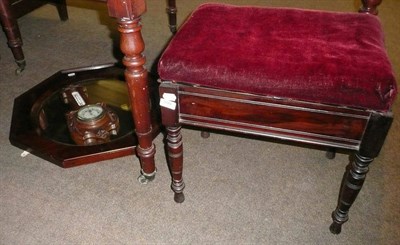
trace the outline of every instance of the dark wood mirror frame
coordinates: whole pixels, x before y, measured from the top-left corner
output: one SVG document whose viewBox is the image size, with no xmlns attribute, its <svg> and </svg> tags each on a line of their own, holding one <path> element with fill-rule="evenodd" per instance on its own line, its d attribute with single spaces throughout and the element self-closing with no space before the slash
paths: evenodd
<svg viewBox="0 0 400 245">
<path fill-rule="evenodd" d="M 10 134 L 10 141 L 13 145 L 40 157 L 62 167 L 67 168 L 100 161 L 134 154 L 138 143 L 136 135 L 135 136 L 133 124 L 129 133 L 119 136 L 107 143 L 89 146 L 81 146 L 58 140 L 44 132 L 40 125 L 43 109 L 52 97 L 58 97 L 62 88 L 71 84 L 83 84 L 89 81 L 93 81 L 101 79 L 123 79 L 124 75 L 123 68 L 111 64 L 101 65 L 60 71 L 26 92 L 15 99 Z M 157 110 L 153 110 L 152 121 L 152 138 L 157 137 L 159 130 L 159 118 Z M 60 108 L 58 117 L 64 117 L 62 108 Z M 157 87 L 152 87 L 153 94 L 156 91 Z M 159 102 L 155 101 L 151 104 L 156 104 Z M 156 99 L 155 94 L 152 98 Z"/>
</svg>

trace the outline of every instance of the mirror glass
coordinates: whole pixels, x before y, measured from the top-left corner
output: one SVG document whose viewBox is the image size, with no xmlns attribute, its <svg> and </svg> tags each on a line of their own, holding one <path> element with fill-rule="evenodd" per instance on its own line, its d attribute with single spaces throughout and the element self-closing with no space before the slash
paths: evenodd
<svg viewBox="0 0 400 245">
<path fill-rule="evenodd" d="M 99 80 L 90 80 L 77 83 L 78 84 L 85 87 L 87 91 L 88 101 L 91 104 L 102 102 L 105 104 L 118 115 L 120 124 L 120 130 L 116 136 L 111 136 L 111 141 L 132 133 L 133 131 L 133 121 L 130 109 L 129 96 L 125 82 L 115 79 L 101 79 Z M 71 109 L 70 105 L 64 103 L 62 96 L 62 88 L 47 98 L 43 104 L 42 109 L 39 114 L 39 125 L 43 135 L 51 139 L 60 143 L 75 145 L 75 144 L 70 135 L 67 125 L 66 115 Z"/>
</svg>

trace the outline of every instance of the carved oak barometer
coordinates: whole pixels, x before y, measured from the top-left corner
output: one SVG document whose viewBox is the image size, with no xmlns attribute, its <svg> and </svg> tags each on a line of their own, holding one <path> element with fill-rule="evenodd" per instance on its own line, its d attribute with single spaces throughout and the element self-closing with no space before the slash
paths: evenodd
<svg viewBox="0 0 400 245">
<path fill-rule="evenodd" d="M 116 113 L 112 110 L 103 102 L 92 104 L 88 103 L 88 97 L 86 88 L 80 85 L 72 85 L 62 89 L 62 95 L 64 103 L 69 104 L 73 110 L 69 111 L 66 115 L 67 124 L 71 137 L 76 144 L 81 145 L 94 145 L 109 142 L 111 137 L 117 135 L 119 130 L 119 119 Z"/>
</svg>

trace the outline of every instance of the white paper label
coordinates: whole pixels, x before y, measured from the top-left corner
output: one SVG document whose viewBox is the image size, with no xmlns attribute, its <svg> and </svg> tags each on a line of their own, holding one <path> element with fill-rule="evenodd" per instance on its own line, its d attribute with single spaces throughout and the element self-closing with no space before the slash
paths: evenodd
<svg viewBox="0 0 400 245">
<path fill-rule="evenodd" d="M 176 100 L 176 95 L 171 93 L 164 93 L 162 97 L 166 100 L 175 102 Z"/>
<path fill-rule="evenodd" d="M 79 93 L 79 92 L 74 91 L 74 92 L 71 93 L 75 100 L 79 106 L 84 106 L 86 103 L 85 102 Z"/>
<path fill-rule="evenodd" d="M 24 151 L 21 153 L 21 157 L 25 157 L 29 155 L 30 153 L 28 151 Z"/>
<path fill-rule="evenodd" d="M 177 109 L 176 108 L 176 103 L 172 101 L 167 100 L 163 98 L 161 98 L 160 101 L 160 106 L 173 110 Z"/>
</svg>

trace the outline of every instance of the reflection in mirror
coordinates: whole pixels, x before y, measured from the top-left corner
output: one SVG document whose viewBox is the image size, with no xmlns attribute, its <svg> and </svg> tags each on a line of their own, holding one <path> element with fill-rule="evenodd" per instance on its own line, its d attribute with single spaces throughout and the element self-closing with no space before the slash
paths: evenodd
<svg viewBox="0 0 400 245">
<path fill-rule="evenodd" d="M 75 85 L 84 88 L 84 95 L 87 96 L 87 103 L 93 104 L 100 103 L 104 103 L 119 117 L 119 131 L 117 135 L 111 135 L 111 141 L 132 133 L 133 129 L 133 122 L 130 110 L 129 102 L 129 98 L 125 82 L 115 79 L 98 79 L 94 80 L 81 81 Z M 44 102 L 40 113 L 39 114 L 39 122 L 43 135 L 57 142 L 67 144 L 75 145 L 76 143 L 73 141 L 68 128 L 66 116 L 67 113 L 77 108 L 72 108 L 70 104 L 64 103 L 63 93 L 63 89 L 60 90 L 48 97 L 46 101 Z"/>
</svg>

